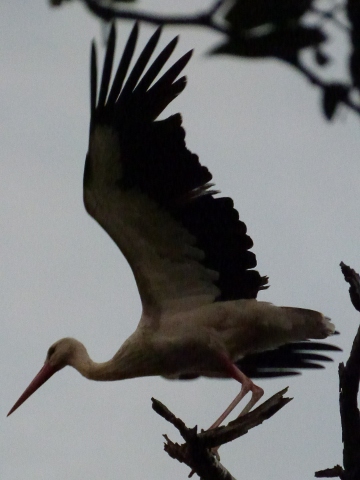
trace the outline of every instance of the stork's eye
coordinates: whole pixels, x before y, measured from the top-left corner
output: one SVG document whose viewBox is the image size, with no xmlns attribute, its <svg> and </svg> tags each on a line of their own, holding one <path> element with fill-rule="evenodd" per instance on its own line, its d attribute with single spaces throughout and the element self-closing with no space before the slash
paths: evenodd
<svg viewBox="0 0 360 480">
<path fill-rule="evenodd" d="M 49 358 L 53 355 L 55 351 L 55 347 L 53 346 L 51 346 L 48 351 L 47 356 L 47 358 Z"/>
</svg>

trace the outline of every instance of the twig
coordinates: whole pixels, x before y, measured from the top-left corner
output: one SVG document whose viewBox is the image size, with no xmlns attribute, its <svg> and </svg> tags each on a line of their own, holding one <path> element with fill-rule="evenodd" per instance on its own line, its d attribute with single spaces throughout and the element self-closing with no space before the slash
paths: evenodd
<svg viewBox="0 0 360 480">
<path fill-rule="evenodd" d="M 346 282 L 350 284 L 349 291 L 350 297 L 354 307 L 356 310 L 360 311 L 360 277 L 358 273 L 342 262 L 341 261 L 340 266 Z"/>
<path fill-rule="evenodd" d="M 254 410 L 243 416 L 239 417 L 225 426 L 220 427 L 200 433 L 199 437 L 203 440 L 204 444 L 207 448 L 211 448 L 219 446 L 232 441 L 239 437 L 244 435 L 251 429 L 259 425 L 272 416 L 293 399 L 283 396 L 289 390 L 286 388 L 277 393 L 270 398 Z"/>
<path fill-rule="evenodd" d="M 186 464 L 204 480 L 235 480 L 228 471 L 216 458 L 210 451 L 210 449 L 227 443 L 245 434 L 250 430 L 272 416 L 279 410 L 289 402 L 292 398 L 284 398 L 287 388 L 276 394 L 253 411 L 239 418 L 225 426 L 197 433 L 197 427 L 192 428 L 188 428 L 183 421 L 175 416 L 169 409 L 156 399 L 152 399 L 153 405 L 153 409 L 161 416 L 177 428 L 184 439 L 186 443 L 181 445 L 173 442 L 166 436 L 164 436 L 166 440 L 164 447 L 165 451 L 173 458 L 181 462 Z"/>
<path fill-rule="evenodd" d="M 299 62 L 296 63 L 291 63 L 291 65 L 304 75 L 309 81 L 311 83 L 323 89 L 323 91 L 334 83 L 324 81 Z M 349 97 L 345 97 L 347 98 L 343 98 L 338 102 L 344 104 L 348 107 L 355 112 L 360 115 L 360 106 L 353 103 Z"/>
<path fill-rule="evenodd" d="M 104 21 L 110 21 L 114 19 L 136 20 L 145 22 L 156 25 L 166 25 L 200 26 L 209 28 L 222 33 L 227 33 L 227 29 L 215 21 L 214 17 L 217 12 L 224 3 L 224 0 L 217 1 L 208 11 L 193 15 L 167 15 L 155 14 L 147 12 L 142 12 L 138 10 L 121 10 L 106 6 L 100 4 L 98 0 L 82 0 L 89 10 Z"/>
<path fill-rule="evenodd" d="M 335 5 L 332 10 L 328 11 L 324 11 L 320 9 L 313 6 L 311 7 L 311 11 L 316 14 L 320 17 L 327 21 L 331 22 L 341 30 L 344 32 L 348 33 L 350 32 L 350 28 L 346 25 L 336 18 L 335 13 L 336 15 L 336 10 L 339 10 L 343 8 L 343 5 Z"/>
<path fill-rule="evenodd" d="M 343 478 L 344 471 L 342 467 L 339 465 L 337 465 L 332 468 L 327 469 L 316 472 L 315 473 L 315 477 L 318 478 Z"/>
</svg>

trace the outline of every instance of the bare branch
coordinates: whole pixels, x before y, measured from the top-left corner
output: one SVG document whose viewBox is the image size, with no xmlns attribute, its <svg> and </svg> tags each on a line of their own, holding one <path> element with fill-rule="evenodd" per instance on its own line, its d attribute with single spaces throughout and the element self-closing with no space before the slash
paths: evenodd
<svg viewBox="0 0 360 480">
<path fill-rule="evenodd" d="M 215 21 L 214 17 L 220 7 L 224 4 L 224 0 L 219 0 L 207 11 L 192 15 L 167 15 L 155 14 L 148 12 L 144 12 L 137 10 L 123 10 L 103 5 L 97 0 L 82 0 L 83 2 L 90 11 L 103 20 L 108 22 L 115 19 L 120 19 L 141 21 L 156 25 L 172 25 L 195 26 L 199 26 L 206 27 L 221 33 L 227 33 L 227 29 Z"/>
<path fill-rule="evenodd" d="M 344 480 L 358 480 L 360 477 L 360 414 L 357 402 L 360 378 L 360 326 L 355 337 L 349 358 L 345 366 L 342 362 L 339 366 L 339 382 L 340 394 L 339 398 L 342 429 L 343 451 L 343 468 L 338 465 L 332 468 L 316 472 L 315 477 L 330 478 L 338 477 Z M 353 269 L 341 262 L 340 266 L 345 279 L 350 285 L 349 291 L 351 300 L 356 309 L 360 311 L 360 276 Z"/>
<path fill-rule="evenodd" d="M 315 473 L 315 477 L 318 478 L 343 478 L 344 471 L 342 467 L 339 465 L 337 465 L 332 468 L 327 469 L 316 472 Z"/>
<path fill-rule="evenodd" d="M 164 446 L 165 451 L 173 458 L 182 463 L 186 464 L 204 480 L 234 480 L 234 478 L 210 451 L 210 449 L 227 443 L 245 434 L 250 430 L 272 416 L 279 410 L 288 403 L 292 399 L 284 396 L 288 389 L 286 388 L 273 396 L 256 409 L 243 416 L 239 417 L 228 425 L 197 433 L 197 427 L 192 428 L 188 428 L 183 421 L 175 416 L 169 409 L 156 399 L 152 399 L 153 405 L 153 409 L 166 420 L 177 428 L 184 439 L 186 443 L 181 445 L 173 442 L 165 435 L 166 442 Z"/>
<path fill-rule="evenodd" d="M 309 69 L 299 62 L 292 64 L 292 65 L 308 79 L 310 83 L 319 87 L 324 91 L 326 89 L 332 86 L 333 84 L 329 82 L 323 80 L 312 72 Z M 342 103 L 358 114 L 360 114 L 360 106 L 353 103 L 349 96 L 348 96 L 341 99 L 342 100 L 338 103 Z M 343 86 L 346 87 L 346 85 Z"/>
<path fill-rule="evenodd" d="M 346 282 L 350 283 L 349 291 L 350 297 L 354 307 L 356 310 L 360 311 L 360 277 L 358 273 L 342 262 L 341 261 L 340 266 Z"/>
</svg>

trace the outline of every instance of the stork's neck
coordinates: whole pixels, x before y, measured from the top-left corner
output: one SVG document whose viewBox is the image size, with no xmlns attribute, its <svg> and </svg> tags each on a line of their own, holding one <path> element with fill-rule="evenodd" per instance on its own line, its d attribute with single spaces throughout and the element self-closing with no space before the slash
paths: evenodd
<svg viewBox="0 0 360 480">
<path fill-rule="evenodd" d="M 69 364 L 77 370 L 86 378 L 99 381 L 106 381 L 119 380 L 144 376 L 157 375 L 161 374 L 159 367 L 159 362 L 151 350 L 142 345 L 132 341 L 131 336 L 123 345 L 111 360 L 100 363 L 94 362 L 90 357 L 85 347 L 81 344 L 77 350 L 75 355 Z"/>
<path fill-rule="evenodd" d="M 120 373 L 111 360 L 104 362 L 99 363 L 94 361 L 87 355 L 86 361 L 84 358 L 79 362 L 74 362 L 72 365 L 75 369 L 85 377 L 92 380 L 101 381 L 108 381 L 122 379 L 127 378 Z"/>
</svg>

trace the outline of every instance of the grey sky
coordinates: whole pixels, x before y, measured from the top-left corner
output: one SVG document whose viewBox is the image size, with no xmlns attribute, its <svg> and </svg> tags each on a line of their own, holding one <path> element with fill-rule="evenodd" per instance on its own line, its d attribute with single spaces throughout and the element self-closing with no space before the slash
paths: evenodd
<svg viewBox="0 0 360 480">
<path fill-rule="evenodd" d="M 103 384 L 88 381 L 68 367 L 51 379 L 8 420 L 4 416 L 42 365 L 49 344 L 68 335 L 83 341 L 92 357 L 99 361 L 110 358 L 136 326 L 140 315 L 140 303 L 132 273 L 115 245 L 85 211 L 82 202 L 82 174 L 87 145 L 89 113 L 89 52 L 91 38 L 101 39 L 99 24 L 78 4 L 50 10 L 43 0 L 26 2 L 1 2 L 0 9 L 0 97 L 0 143 L 1 313 L 3 329 L 0 341 L 0 420 L 1 480 L 91 480 L 187 478 L 188 468 L 174 462 L 162 451 L 163 432 L 177 440 L 176 432 L 151 410 L 151 395 L 162 401 L 191 426 L 208 427 L 240 389 L 234 381 L 199 380 L 192 382 L 170 382 L 156 377 Z M 212 58 L 203 55 L 220 36 L 197 29 L 165 28 L 160 46 L 179 32 L 182 37 L 173 59 L 195 47 L 195 55 L 186 69 L 189 85 L 167 112 L 182 111 L 188 146 L 212 172 L 216 183 L 225 196 L 232 196 L 254 242 L 260 273 L 269 275 L 271 288 L 259 297 L 277 304 L 315 308 L 330 316 L 342 334 L 332 341 L 345 349 L 326 370 L 307 373 L 297 378 L 260 382 L 267 397 L 289 384 L 293 401 L 272 419 L 243 438 L 221 449 L 222 461 L 236 477 L 252 479 L 303 480 L 313 478 L 313 471 L 340 463 L 342 448 L 338 409 L 337 364 L 347 356 L 359 317 L 352 307 L 338 265 L 341 259 L 360 271 L 360 228 L 358 198 L 360 176 L 358 118 L 344 110 L 331 125 L 320 116 L 318 91 L 292 71 L 275 61 L 253 62 L 222 57 Z M 118 27 L 118 55 L 123 48 L 131 23 Z M 140 46 L 154 29 L 143 26 Z"/>
</svg>

